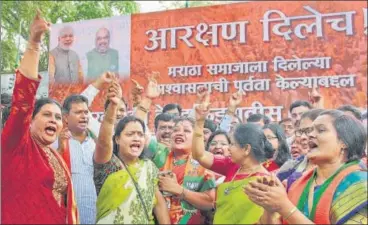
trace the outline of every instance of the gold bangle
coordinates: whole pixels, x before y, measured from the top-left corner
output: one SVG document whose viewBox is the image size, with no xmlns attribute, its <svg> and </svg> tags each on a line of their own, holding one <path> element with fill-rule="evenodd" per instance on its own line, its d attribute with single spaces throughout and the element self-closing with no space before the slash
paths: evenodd
<svg viewBox="0 0 368 225">
<path fill-rule="evenodd" d="M 290 210 L 290 211 L 286 217 L 283 219 L 285 220 L 289 219 L 293 214 L 294 213 L 296 212 L 298 208 L 296 207 L 294 207 L 294 208 Z"/>
<path fill-rule="evenodd" d="M 40 49 L 40 43 L 38 43 L 28 42 L 27 47 L 28 50 L 30 50 L 38 52 Z"/>
<path fill-rule="evenodd" d="M 149 110 L 140 105 L 138 105 L 138 109 L 146 113 L 148 113 Z"/>
<path fill-rule="evenodd" d="M 203 137 L 203 133 L 196 132 L 194 133 L 195 137 Z"/>
<path fill-rule="evenodd" d="M 183 190 L 179 197 L 181 200 L 184 200 L 185 196 L 185 189 L 183 186 Z"/>
</svg>

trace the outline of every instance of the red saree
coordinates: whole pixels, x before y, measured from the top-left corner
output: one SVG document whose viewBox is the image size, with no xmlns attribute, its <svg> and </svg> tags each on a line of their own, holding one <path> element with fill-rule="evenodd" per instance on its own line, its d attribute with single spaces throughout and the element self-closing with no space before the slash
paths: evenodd
<svg viewBox="0 0 368 225">
<path fill-rule="evenodd" d="M 32 113 L 34 109 L 35 97 L 39 82 L 25 77 L 18 71 L 17 71 L 11 112 L 3 130 L 1 138 L 2 150 L 2 165 L 1 214 L 1 223 L 12 224 L 74 224 L 78 223 L 78 215 L 74 199 L 70 175 L 69 171 L 61 158 L 56 151 L 52 151 L 52 153 L 60 164 L 65 172 L 67 184 L 67 190 L 66 197 L 59 199 L 59 204 L 54 196 L 53 191 L 53 186 L 55 181 L 54 172 L 49 162 L 47 155 L 31 136 L 29 127 L 32 119 Z"/>
</svg>

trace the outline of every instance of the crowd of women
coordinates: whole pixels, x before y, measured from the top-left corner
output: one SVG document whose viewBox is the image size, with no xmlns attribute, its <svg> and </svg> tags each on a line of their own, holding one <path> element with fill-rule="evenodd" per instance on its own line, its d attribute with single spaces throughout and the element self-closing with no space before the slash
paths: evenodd
<svg viewBox="0 0 368 225">
<path fill-rule="evenodd" d="M 117 116 L 122 94 L 120 85 L 113 74 L 109 74 L 106 88 L 108 100 L 104 117 L 96 137 L 93 158 L 93 178 L 97 196 L 95 224 L 298 224 L 367 224 L 367 133 L 362 121 L 367 118 L 350 105 L 334 110 L 327 110 L 321 107 L 322 97 L 315 92 L 311 97 L 312 103 L 297 101 L 290 106 L 291 119 L 285 119 L 278 124 L 272 123 L 263 115 L 253 115 L 242 122 L 235 116 L 236 109 L 243 99 L 242 93 L 235 93 L 230 97 L 228 110 L 221 124 L 213 126 L 206 118 L 210 110 L 210 95 L 205 89 L 199 90 L 197 103 L 188 117 L 180 116 L 180 107 L 170 107 L 157 117 L 168 123 L 165 128 L 166 140 L 151 135 L 145 122 L 151 105 L 160 94 L 155 77 L 149 77 L 149 83 L 143 92 L 140 86 L 135 93 L 141 95 L 133 115 Z M 1 222 L 5 224 L 16 223 L 47 224 L 79 224 L 78 206 L 73 191 L 73 175 L 60 153 L 51 147 L 63 130 L 63 112 L 59 103 L 51 99 L 35 99 L 36 93 L 40 80 L 38 69 L 41 38 L 51 25 L 38 14 L 31 25 L 30 39 L 19 68 L 17 71 L 11 110 L 2 132 L 2 153 Z"/>
</svg>

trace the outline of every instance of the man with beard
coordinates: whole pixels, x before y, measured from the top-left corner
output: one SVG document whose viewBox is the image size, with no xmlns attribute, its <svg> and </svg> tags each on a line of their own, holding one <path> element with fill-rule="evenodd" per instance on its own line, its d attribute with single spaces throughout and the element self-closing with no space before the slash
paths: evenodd
<svg viewBox="0 0 368 225">
<path fill-rule="evenodd" d="M 118 51 L 114 49 L 110 48 L 110 31 L 106 28 L 101 28 L 96 32 L 95 44 L 95 48 L 87 53 L 88 66 L 87 79 L 90 80 L 94 80 L 102 73 L 106 71 L 117 72 L 119 71 L 119 58 Z"/>
<path fill-rule="evenodd" d="M 171 135 L 173 130 L 174 124 L 173 119 L 174 121 L 174 117 L 172 114 L 166 113 L 162 113 L 157 116 L 156 116 L 154 124 L 155 126 L 155 134 L 157 142 L 165 145 L 170 148 L 171 142 Z"/>
<path fill-rule="evenodd" d="M 50 83 L 82 83 L 84 78 L 83 71 L 80 61 L 79 57 L 75 51 L 71 50 L 71 48 L 74 42 L 74 32 L 71 26 L 65 26 L 59 31 L 58 42 L 58 46 L 52 50 L 51 50 L 49 58 L 49 69 Z"/>
</svg>

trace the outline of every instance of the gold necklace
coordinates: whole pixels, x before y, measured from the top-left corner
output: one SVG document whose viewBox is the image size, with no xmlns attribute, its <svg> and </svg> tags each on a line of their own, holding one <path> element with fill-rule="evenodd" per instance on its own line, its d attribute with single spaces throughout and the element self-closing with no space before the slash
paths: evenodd
<svg viewBox="0 0 368 225">
<path fill-rule="evenodd" d="M 240 184 L 234 187 L 233 184 L 233 182 L 236 176 L 239 172 L 240 170 L 241 172 L 242 167 L 240 167 L 234 175 L 231 181 L 230 180 L 231 186 L 226 188 L 225 187 L 224 193 L 225 195 L 229 195 L 231 191 L 237 188 L 243 184 Z M 254 175 L 255 171 L 262 166 L 260 165 L 259 165 L 257 166 L 253 168 L 252 168 L 248 170 L 252 172 L 247 175 L 247 176 L 243 178 L 243 180 L 253 175 Z"/>
</svg>

